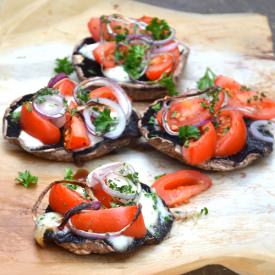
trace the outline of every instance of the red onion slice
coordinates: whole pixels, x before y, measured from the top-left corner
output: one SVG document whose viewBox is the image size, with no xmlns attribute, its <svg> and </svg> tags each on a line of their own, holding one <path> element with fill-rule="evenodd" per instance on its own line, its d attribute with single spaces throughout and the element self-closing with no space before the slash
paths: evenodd
<svg viewBox="0 0 275 275">
<path fill-rule="evenodd" d="M 77 103 L 80 104 L 80 103 L 77 97 L 77 94 L 81 91 L 85 89 L 89 90 L 89 89 L 97 87 L 104 86 L 110 87 L 113 91 L 120 106 L 125 114 L 126 118 L 127 122 L 128 121 L 132 113 L 132 105 L 130 100 L 126 93 L 124 91 L 116 82 L 106 78 L 102 77 L 94 77 L 96 78 L 91 78 L 83 81 L 76 86 L 74 90 L 74 97 Z"/>
<path fill-rule="evenodd" d="M 156 45 L 162 45 L 167 43 L 170 42 L 170 41 L 175 39 L 175 34 L 176 32 L 174 28 L 170 27 L 170 34 L 166 39 L 160 40 L 153 40 L 153 44 Z"/>
<path fill-rule="evenodd" d="M 68 226 L 71 231 L 75 234 L 82 237 L 89 239 L 106 239 L 110 237 L 119 236 L 123 234 L 127 229 L 133 225 L 133 224 L 137 219 L 141 213 L 141 205 L 139 204 L 135 215 L 133 219 L 130 223 L 120 230 L 116 232 L 99 233 L 81 230 L 76 228 L 72 225 L 71 220 L 68 221 Z"/>
<path fill-rule="evenodd" d="M 103 136 L 111 139 L 115 139 L 119 137 L 123 132 L 126 126 L 126 118 L 124 113 L 122 109 L 118 104 L 113 101 L 106 98 L 94 98 L 96 99 L 91 99 L 87 104 L 86 108 L 84 109 L 83 114 L 85 121 L 87 127 L 90 133 L 94 135 L 103 135 Z M 113 129 L 108 132 L 104 133 L 99 133 L 97 132 L 92 120 L 91 121 L 91 116 L 95 113 L 93 109 L 94 108 L 88 105 L 92 103 L 99 104 L 111 107 L 111 109 L 115 111 L 117 116 L 117 123 L 113 128 Z"/>
<path fill-rule="evenodd" d="M 245 114 L 251 114 L 255 113 L 255 109 L 252 107 L 245 106 L 247 107 L 239 106 L 227 106 L 222 109 L 223 110 L 228 110 L 239 111 Z"/>
<path fill-rule="evenodd" d="M 68 78 L 68 76 L 64 73 L 60 73 L 56 75 L 52 78 L 50 80 L 47 86 L 47 87 L 52 88 L 53 88 L 54 85 L 61 80 L 66 79 L 64 78 Z"/>
<path fill-rule="evenodd" d="M 273 122 L 266 120 L 259 120 L 252 122 L 249 128 L 250 131 L 255 138 L 265 142 L 272 143 L 274 143 L 274 137 L 263 135 L 265 134 L 261 133 L 259 129 L 261 126 L 264 127 L 268 126 L 268 123 L 272 123 L 274 126 L 274 122 Z"/>
<path fill-rule="evenodd" d="M 156 54 L 161 53 L 166 53 L 175 49 L 178 48 L 178 42 L 176 41 L 173 42 L 166 45 L 164 45 L 160 47 L 155 47 L 152 49 L 152 53 Z"/>
</svg>

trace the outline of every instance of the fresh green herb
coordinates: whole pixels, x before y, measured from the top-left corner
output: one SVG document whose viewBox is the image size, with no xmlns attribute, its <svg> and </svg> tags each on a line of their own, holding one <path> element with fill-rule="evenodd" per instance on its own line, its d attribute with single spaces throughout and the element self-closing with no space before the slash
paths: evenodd
<svg viewBox="0 0 275 275">
<path fill-rule="evenodd" d="M 69 184 L 66 184 L 67 187 L 72 190 L 76 190 L 78 186 L 77 185 L 68 183 Z"/>
<path fill-rule="evenodd" d="M 89 97 L 89 90 L 83 89 L 80 88 L 78 93 L 77 94 L 77 99 L 81 101 L 80 102 L 84 103 L 88 102 L 90 98 Z"/>
<path fill-rule="evenodd" d="M 68 110 L 70 114 L 70 116 L 74 116 L 77 112 L 77 109 L 75 108 L 71 108 L 73 109 L 68 109 Z"/>
<path fill-rule="evenodd" d="M 187 125 L 179 127 L 179 138 L 183 139 L 184 141 L 184 146 L 187 147 L 189 146 L 190 139 L 193 139 L 198 140 L 200 138 L 201 134 L 199 128 L 195 126 L 191 125 Z"/>
<path fill-rule="evenodd" d="M 106 24 L 110 23 L 110 20 L 106 17 L 108 16 L 102 15 L 100 18 L 101 22 Z"/>
<path fill-rule="evenodd" d="M 93 122 L 95 126 L 96 132 L 100 133 L 104 133 L 108 132 L 111 128 L 113 126 L 117 123 L 115 119 L 111 117 L 111 110 L 107 107 L 105 107 L 103 111 L 99 112 L 99 115 L 95 118 Z"/>
<path fill-rule="evenodd" d="M 164 173 L 159 175 L 158 175 L 153 178 L 156 180 L 166 175 L 166 173 Z"/>
<path fill-rule="evenodd" d="M 69 57 L 65 57 L 63 58 L 57 58 L 55 62 L 55 66 L 54 71 L 56 73 L 62 73 L 62 72 L 68 75 L 69 75 L 74 72 L 74 68 L 71 62 L 68 58 Z"/>
<path fill-rule="evenodd" d="M 18 172 L 18 176 L 15 180 L 16 182 L 21 184 L 26 188 L 30 187 L 32 185 L 36 185 L 38 181 L 38 177 L 36 176 L 31 175 L 30 171 L 26 170 L 23 172 Z"/>
<path fill-rule="evenodd" d="M 171 116 L 171 118 L 176 118 L 178 114 L 178 112 L 174 111 Z"/>
<path fill-rule="evenodd" d="M 72 168 L 65 168 L 65 174 L 64 179 L 67 180 L 73 180 L 73 172 Z"/>
<path fill-rule="evenodd" d="M 19 111 L 13 111 L 11 115 L 11 121 L 14 123 L 18 123 L 20 118 L 21 112 Z"/>
<path fill-rule="evenodd" d="M 116 47 L 114 55 L 115 57 L 115 61 L 117 62 L 123 60 L 124 60 L 125 56 L 123 52 L 122 52 L 117 48 Z"/>
<path fill-rule="evenodd" d="M 127 178 L 131 181 L 136 184 L 139 183 L 138 173 L 136 172 L 132 173 L 130 173 L 126 175 L 126 179 Z"/>
<path fill-rule="evenodd" d="M 198 218 L 204 215 L 208 215 L 208 208 L 204 207 L 205 208 L 202 208 L 198 214 Z"/>
<path fill-rule="evenodd" d="M 150 116 L 148 123 L 149 124 L 154 125 L 155 123 L 155 117 L 154 116 Z"/>
<path fill-rule="evenodd" d="M 164 222 L 167 223 L 168 223 L 168 222 L 173 220 L 172 216 L 168 215 L 170 216 L 165 216 L 164 218 Z"/>
<path fill-rule="evenodd" d="M 200 90 L 204 90 L 214 86 L 214 82 L 216 77 L 215 73 L 209 68 L 207 68 L 205 72 L 205 73 L 202 78 L 201 77 L 197 83 L 197 88 Z"/>
<path fill-rule="evenodd" d="M 171 33 L 170 27 L 166 21 L 162 19 L 156 17 L 154 18 L 153 18 L 149 25 L 146 27 L 146 31 L 147 31 L 151 33 L 154 40 L 163 40 L 167 38 Z"/>
<path fill-rule="evenodd" d="M 117 33 L 115 37 L 115 41 L 117 44 L 125 40 L 127 37 L 129 33 L 128 28 L 127 30 L 126 28 L 124 33 Z"/>
<path fill-rule="evenodd" d="M 221 90 L 218 86 L 217 88 L 212 89 L 207 92 L 207 96 L 208 96 L 210 100 L 209 101 L 208 108 L 210 113 L 213 114 L 215 113 L 215 106 L 216 104 L 219 100 L 219 94 Z"/>
<path fill-rule="evenodd" d="M 41 89 L 37 92 L 36 97 L 35 99 L 38 104 L 41 104 L 45 102 L 46 101 L 45 96 L 50 95 L 54 95 L 59 94 L 59 91 L 51 88 L 45 87 Z"/>
<path fill-rule="evenodd" d="M 168 95 L 170 96 L 174 96 L 178 95 L 178 92 L 176 88 L 176 85 L 173 79 L 173 75 L 172 74 L 169 76 L 165 76 L 165 75 L 161 78 L 159 82 L 160 84 L 161 85 L 165 87 L 168 91 Z"/>
<path fill-rule="evenodd" d="M 122 206 L 121 205 L 121 204 L 114 202 L 110 202 L 111 207 L 114 208 Z"/>
<path fill-rule="evenodd" d="M 93 76 L 97 75 L 97 72 L 95 70 L 91 69 L 87 69 L 88 73 Z"/>
<path fill-rule="evenodd" d="M 157 112 L 161 110 L 161 106 L 160 102 L 159 102 L 155 104 L 150 108 Z"/>
<path fill-rule="evenodd" d="M 146 47 L 147 46 L 141 45 L 132 45 L 130 46 L 129 47 L 128 53 L 125 57 L 124 60 L 124 64 L 123 66 L 125 70 L 132 78 L 137 79 L 139 78 L 140 74 L 143 69 L 143 63 Z"/>
<path fill-rule="evenodd" d="M 112 190 L 119 191 L 121 193 L 134 194 L 135 192 L 136 191 L 132 190 L 132 185 L 128 184 L 120 186 L 116 186 L 118 185 L 113 181 L 109 179 L 108 182 L 109 186 Z"/>
</svg>

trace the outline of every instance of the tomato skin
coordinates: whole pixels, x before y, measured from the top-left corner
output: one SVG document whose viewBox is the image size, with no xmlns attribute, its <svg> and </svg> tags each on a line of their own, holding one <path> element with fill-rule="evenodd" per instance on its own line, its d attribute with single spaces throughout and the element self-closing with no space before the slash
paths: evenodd
<svg viewBox="0 0 275 275">
<path fill-rule="evenodd" d="M 55 89 L 59 90 L 62 95 L 65 96 L 73 96 L 73 92 L 76 85 L 77 85 L 76 82 L 73 81 L 67 78 L 66 78 L 57 82 L 53 87 L 53 89 Z"/>
<path fill-rule="evenodd" d="M 105 98 L 109 99 L 113 101 L 117 101 L 117 99 L 112 89 L 108 87 L 104 86 L 105 87 L 101 87 L 91 91 L 89 94 L 89 98 L 99 98 L 97 97 Z"/>
<path fill-rule="evenodd" d="M 146 71 L 146 77 L 150 80 L 157 80 L 161 78 L 163 74 L 169 75 L 172 71 L 174 67 L 174 58 L 172 54 L 166 53 L 162 53 L 152 58 L 149 63 L 148 67 Z"/>
<path fill-rule="evenodd" d="M 247 129 L 241 113 L 237 111 L 227 110 L 222 110 L 219 115 L 219 119 L 220 123 L 219 127 L 217 129 L 217 141 L 216 145 L 215 156 L 223 157 L 232 155 L 237 153 L 242 150 L 246 143 L 247 135 Z M 224 134 L 222 133 L 226 126 L 230 127 L 229 131 Z"/>
<path fill-rule="evenodd" d="M 196 165 L 200 164 L 209 160 L 213 157 L 215 153 L 216 141 L 216 132 L 214 127 L 212 123 L 208 121 L 208 123 L 201 127 L 202 133 L 203 131 L 202 135 L 198 140 L 190 142 L 188 147 L 182 147 L 182 154 L 183 158 L 188 164 L 192 165 Z"/>
<path fill-rule="evenodd" d="M 87 25 L 93 39 L 97 42 L 100 40 L 100 18 L 96 17 L 92 17 L 89 21 Z"/>
<path fill-rule="evenodd" d="M 151 22 L 153 18 L 154 17 L 147 16 L 145 15 L 141 17 L 137 20 L 143 22 L 144 22 L 149 25 Z"/>
<path fill-rule="evenodd" d="M 190 198 L 202 192 L 211 187 L 212 183 L 211 179 L 207 176 L 197 171 L 189 170 L 181 170 L 176 172 L 167 174 L 161 177 L 154 182 L 153 186 L 158 194 L 165 202 L 169 207 L 174 207 L 179 205 L 183 203 L 188 203 Z"/>
<path fill-rule="evenodd" d="M 66 149 L 71 150 L 78 149 L 90 145 L 90 142 L 87 130 L 83 121 L 81 117 L 77 115 L 73 115 L 70 119 L 66 124 L 65 130 L 64 145 Z"/>
<path fill-rule="evenodd" d="M 218 76 L 217 76 L 214 83 L 215 83 L 215 85 L 224 89 L 228 92 L 230 96 L 234 94 L 235 92 L 240 90 L 241 89 L 241 85 L 236 81 L 233 79 L 232 78 L 221 75 L 220 75 Z"/>
<path fill-rule="evenodd" d="M 99 183 L 95 185 L 92 188 L 94 195 L 105 207 L 110 208 L 111 206 L 111 202 L 113 202 L 113 198 L 103 190 L 102 185 Z"/>
<path fill-rule="evenodd" d="M 60 141 L 61 135 L 59 128 L 36 112 L 32 106 L 32 104 L 28 102 L 23 104 L 22 107 L 20 118 L 20 125 L 21 129 L 27 132 L 27 133 L 43 142 L 44 144 L 51 145 L 58 143 Z"/>
<path fill-rule="evenodd" d="M 93 50 L 93 54 L 97 62 L 104 66 L 104 68 L 110 68 L 115 67 L 115 58 L 114 54 L 116 46 L 115 42 L 104 42 L 106 43 L 102 43 L 97 47 Z"/>
<path fill-rule="evenodd" d="M 204 99 L 200 98 L 189 98 L 171 103 L 167 116 L 167 122 L 170 127 L 173 131 L 178 131 L 179 127 L 182 126 L 189 125 L 193 125 L 201 121 L 209 119 L 211 115 L 207 109 L 203 108 L 202 103 L 202 102 L 206 102 Z"/>
<path fill-rule="evenodd" d="M 84 199 L 80 194 L 75 191 L 70 189 L 66 186 L 63 184 L 55 184 L 51 189 L 49 195 L 49 204 L 52 210 L 53 210 L 63 215 L 69 210 L 80 204 L 84 202 L 88 202 L 88 200 Z"/>
<path fill-rule="evenodd" d="M 137 206 L 135 205 L 133 206 L 128 206 L 112 208 L 108 209 L 90 210 L 84 211 L 78 214 L 74 215 L 71 219 L 72 224 L 78 229 L 86 231 L 91 230 L 97 233 L 115 232 L 122 229 L 132 221 L 137 211 Z M 123 234 L 129 236 L 137 238 L 142 238 L 146 235 L 147 231 L 144 222 L 143 217 L 141 212 L 137 219 L 130 228 L 126 230 Z"/>
</svg>

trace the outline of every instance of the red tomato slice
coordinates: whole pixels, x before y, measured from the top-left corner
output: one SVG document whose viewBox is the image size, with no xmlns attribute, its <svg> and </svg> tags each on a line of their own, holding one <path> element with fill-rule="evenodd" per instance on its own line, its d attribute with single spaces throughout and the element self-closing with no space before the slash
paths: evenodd
<svg viewBox="0 0 275 275">
<path fill-rule="evenodd" d="M 215 85 L 224 89 L 226 89 L 230 96 L 235 92 L 240 90 L 241 89 L 241 85 L 236 81 L 231 78 L 225 76 L 219 75 L 215 80 Z"/>
<path fill-rule="evenodd" d="M 203 107 L 202 104 L 204 101 L 206 104 L 206 100 L 201 98 L 189 98 L 180 101 L 176 101 L 172 103 L 171 103 L 167 116 L 167 122 L 170 128 L 174 131 L 178 131 L 178 130 L 180 126 L 189 125 L 193 125 L 201 121 L 209 119 L 211 116 L 208 110 Z M 156 115 L 159 117 L 160 119 L 160 115 Z"/>
<path fill-rule="evenodd" d="M 111 196 L 104 191 L 101 184 L 99 183 L 94 186 L 93 187 L 92 189 L 95 196 L 105 207 L 110 208 L 111 206 L 111 202 L 113 202 L 113 200 Z"/>
<path fill-rule="evenodd" d="M 104 66 L 104 68 L 110 68 L 115 67 L 115 58 L 114 54 L 116 46 L 115 42 L 104 42 L 106 43 L 102 43 L 96 47 L 93 51 L 94 56 L 97 62 Z"/>
<path fill-rule="evenodd" d="M 52 209 L 53 210 L 63 215 L 69 210 L 80 204 L 84 202 L 88 202 L 88 200 L 84 199 L 80 194 L 75 191 L 68 188 L 68 187 L 63 184 L 55 184 L 51 189 L 49 195 L 49 204 Z"/>
<path fill-rule="evenodd" d="M 66 149 L 71 150 L 78 149 L 90 145 L 90 141 L 89 139 L 87 130 L 83 121 L 81 117 L 77 115 L 73 115 L 70 121 L 68 121 L 66 125 L 64 141 L 64 145 Z"/>
<path fill-rule="evenodd" d="M 89 94 L 89 98 L 96 98 L 101 97 L 109 99 L 113 101 L 117 101 L 117 99 L 112 89 L 108 87 L 104 86 L 105 87 L 101 87 L 91 91 Z"/>
<path fill-rule="evenodd" d="M 126 226 L 131 223 L 137 211 L 137 206 L 135 205 L 133 206 L 129 206 L 113 208 L 108 209 L 90 210 L 74 215 L 71 219 L 72 224 L 77 228 L 81 230 L 88 231 L 90 230 L 97 233 L 116 232 L 122 229 Z M 141 212 L 137 219 L 130 228 L 126 230 L 123 234 L 129 236 L 137 238 L 142 238 L 146 235 L 147 231 L 144 222 L 143 217 Z"/>
<path fill-rule="evenodd" d="M 242 90 L 238 92 L 236 92 L 231 98 L 230 96 L 228 104 L 229 106 L 240 107 L 244 107 L 244 108 L 241 112 L 247 117 L 258 120 L 269 120 L 273 118 L 275 118 L 275 101 L 268 98 L 262 96 L 261 93 L 255 91 L 247 90 L 249 91 Z M 245 111 L 246 106 L 253 110 L 252 111 L 251 113 L 249 110 Z"/>
<path fill-rule="evenodd" d="M 229 156 L 237 153 L 242 150 L 246 143 L 247 133 L 247 129 L 244 121 L 242 115 L 238 111 L 222 110 L 220 113 L 218 118 L 219 124 L 218 128 L 216 129 L 217 133 L 217 139 L 215 155 L 222 157 Z"/>
<path fill-rule="evenodd" d="M 45 144 L 50 145 L 58 143 L 61 137 L 61 134 L 59 128 L 58 128 L 52 123 L 51 122 L 40 115 L 34 110 L 31 103 L 23 103 L 20 118 L 20 123 L 21 129 L 27 132 L 27 133 L 43 142 Z"/>
<path fill-rule="evenodd" d="M 214 127 L 212 123 L 208 121 L 208 123 L 201 127 L 202 134 L 200 138 L 198 140 L 190 142 L 188 147 L 182 147 L 182 154 L 183 158 L 188 164 L 193 165 L 197 165 L 209 160 L 214 156 L 216 144 L 216 132 Z"/>
<path fill-rule="evenodd" d="M 73 81 L 67 78 L 66 78 L 57 82 L 53 87 L 55 89 L 59 90 L 62 95 L 67 96 L 73 96 L 73 92 L 76 85 L 77 85 L 76 82 Z"/>
<path fill-rule="evenodd" d="M 175 62 L 173 55 L 168 53 L 162 53 L 164 54 L 160 54 L 152 58 L 149 63 L 148 67 L 146 71 L 146 77 L 150 80 L 157 80 L 161 78 L 164 74 L 168 75 L 173 71 L 174 65 L 174 60 Z"/>
<path fill-rule="evenodd" d="M 91 34 L 91 35 L 96 42 L 98 42 L 100 39 L 100 18 L 96 17 L 94 17 L 90 19 L 88 23 L 88 28 Z"/>
<path fill-rule="evenodd" d="M 169 207 L 174 207 L 179 205 L 183 203 L 188 203 L 190 198 L 208 189 L 212 185 L 212 181 L 208 176 L 201 173 L 197 171 L 187 170 L 181 170 L 176 172 L 167 174 L 163 176 L 156 180 L 153 186 L 158 194 L 165 202 Z"/>
<path fill-rule="evenodd" d="M 151 22 L 153 18 L 154 17 L 146 16 L 146 15 L 141 17 L 137 20 L 143 22 L 144 22 L 149 25 Z"/>
</svg>

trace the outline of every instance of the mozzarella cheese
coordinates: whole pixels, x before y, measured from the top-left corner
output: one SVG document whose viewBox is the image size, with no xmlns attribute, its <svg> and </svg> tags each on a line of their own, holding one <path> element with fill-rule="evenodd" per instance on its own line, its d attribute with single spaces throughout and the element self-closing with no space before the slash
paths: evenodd
<svg viewBox="0 0 275 275">
<path fill-rule="evenodd" d="M 39 216 L 36 221 L 36 225 L 35 230 L 34 237 L 36 241 L 39 245 L 44 246 L 44 234 L 46 231 L 47 230 L 54 230 L 61 224 L 63 217 L 63 216 L 55 212 L 48 212 Z"/>
<path fill-rule="evenodd" d="M 123 252 L 125 252 L 133 242 L 134 240 L 134 238 L 127 236 L 122 235 L 120 236 L 110 237 L 107 239 L 116 251 Z"/>
<path fill-rule="evenodd" d="M 93 50 L 100 44 L 98 41 L 97 43 L 91 44 L 86 44 L 79 49 L 79 52 L 85 57 L 92 60 L 95 60 L 95 58 L 93 54 Z"/>
<path fill-rule="evenodd" d="M 124 70 L 123 66 L 115 66 L 117 67 L 110 68 L 103 70 L 103 74 L 108 78 L 121 82 L 129 82 L 130 80 L 129 74 Z"/>
<path fill-rule="evenodd" d="M 39 140 L 30 135 L 26 132 L 22 130 L 21 130 L 20 134 L 18 138 L 20 143 L 23 146 L 21 147 L 25 147 L 29 149 L 37 149 L 44 146 L 45 144 Z"/>
</svg>

